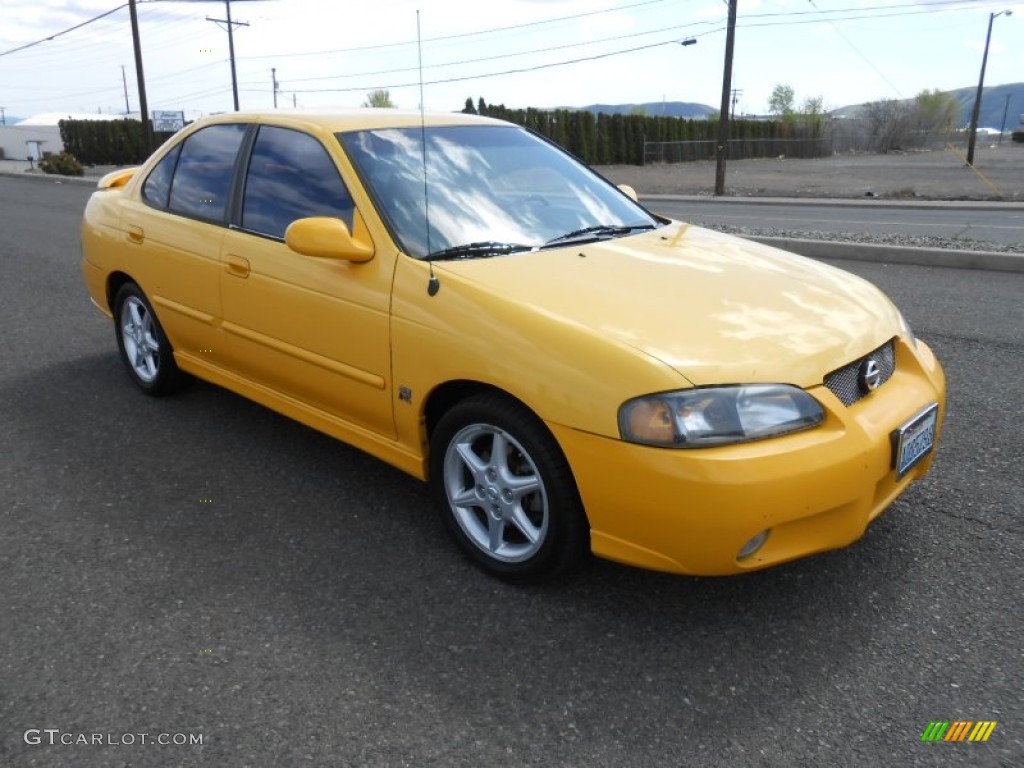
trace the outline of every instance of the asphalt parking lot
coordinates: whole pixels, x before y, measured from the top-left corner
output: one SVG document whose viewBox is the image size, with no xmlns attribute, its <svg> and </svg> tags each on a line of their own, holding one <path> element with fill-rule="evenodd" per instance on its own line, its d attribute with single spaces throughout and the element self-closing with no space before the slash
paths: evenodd
<svg viewBox="0 0 1024 768">
<path fill-rule="evenodd" d="M 1024 275 L 850 262 L 842 265 L 886 289 L 944 362 L 950 384 L 949 418 L 932 474 L 903 497 L 853 547 L 764 572 L 725 579 L 678 578 L 599 562 L 571 580 L 538 588 L 512 587 L 481 575 L 449 543 L 419 483 L 371 458 L 213 386 L 197 383 L 175 398 L 156 400 L 140 395 L 120 367 L 111 326 L 88 302 L 79 273 L 78 222 L 89 188 L 47 180 L 0 178 L 0 309 L 4 346 L 0 380 L 0 766 L 699 766 L 1024 766 L 1024 523 L 1024 441 L 1020 438 L 1024 368 Z M 936 720 L 997 721 L 986 743 L 922 743 L 924 728 Z"/>
</svg>

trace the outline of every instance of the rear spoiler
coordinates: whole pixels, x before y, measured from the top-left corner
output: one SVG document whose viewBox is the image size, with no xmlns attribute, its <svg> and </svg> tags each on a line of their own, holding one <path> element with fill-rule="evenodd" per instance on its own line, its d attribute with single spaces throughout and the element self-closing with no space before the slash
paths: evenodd
<svg viewBox="0 0 1024 768">
<path fill-rule="evenodd" d="M 98 181 L 97 186 L 99 190 L 118 188 L 126 185 L 138 170 L 138 166 L 134 166 L 113 171 L 105 175 Z"/>
</svg>

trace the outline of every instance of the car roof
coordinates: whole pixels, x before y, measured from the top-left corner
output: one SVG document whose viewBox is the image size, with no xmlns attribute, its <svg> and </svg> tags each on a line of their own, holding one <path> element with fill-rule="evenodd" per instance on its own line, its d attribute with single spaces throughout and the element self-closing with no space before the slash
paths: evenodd
<svg viewBox="0 0 1024 768">
<path fill-rule="evenodd" d="M 423 124 L 428 126 L 451 125 L 508 125 L 503 121 L 476 115 L 460 113 L 430 112 L 420 113 L 419 111 L 381 108 L 362 108 L 358 109 L 336 110 L 283 109 L 279 110 L 230 112 L 201 118 L 194 125 L 205 125 L 223 123 L 249 122 L 306 128 L 314 127 L 334 133 L 355 130 L 411 127 Z"/>
</svg>

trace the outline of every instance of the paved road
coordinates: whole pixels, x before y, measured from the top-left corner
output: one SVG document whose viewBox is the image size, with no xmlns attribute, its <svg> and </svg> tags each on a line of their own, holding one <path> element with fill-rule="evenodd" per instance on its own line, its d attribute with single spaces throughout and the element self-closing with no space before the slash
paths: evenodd
<svg viewBox="0 0 1024 768">
<path fill-rule="evenodd" d="M 722 201 L 709 198 L 681 201 L 659 198 L 644 199 L 649 209 L 671 217 L 703 226 L 724 225 L 770 228 L 789 232 L 812 231 L 842 233 L 882 232 L 915 236 L 931 236 L 979 240 L 1018 245 L 1024 252 L 1024 206 L 1016 205 L 1002 209 L 976 206 L 936 206 L 932 204 L 909 204 L 897 206 L 885 203 L 862 205 L 820 203 L 774 204 L 755 202 Z"/>
<path fill-rule="evenodd" d="M 112 329 L 88 304 L 78 274 L 77 220 L 87 189 L 47 182 L 0 179 L 0 319 L 3 334 L 0 397 L 0 766 L 468 766 L 1019 766 L 1024 764 L 1024 655 L 1021 397 L 1024 378 L 1024 276 L 856 263 L 847 266 L 884 286 L 944 359 L 951 382 L 950 419 L 932 476 L 912 489 L 854 547 L 762 573 L 720 580 L 671 577 L 600 563 L 567 583 L 532 589 L 511 587 L 484 577 L 462 559 L 435 522 L 420 484 L 355 451 L 212 386 L 196 385 L 165 401 L 141 397 L 118 366 Z M 999 725 L 985 744 L 919 742 L 929 721 L 995 719 Z M 142 744 L 140 734 L 202 736 L 202 746 Z M 57 729 L 56 743 L 25 744 L 28 729 Z M 96 734 L 115 745 L 59 744 Z"/>
</svg>

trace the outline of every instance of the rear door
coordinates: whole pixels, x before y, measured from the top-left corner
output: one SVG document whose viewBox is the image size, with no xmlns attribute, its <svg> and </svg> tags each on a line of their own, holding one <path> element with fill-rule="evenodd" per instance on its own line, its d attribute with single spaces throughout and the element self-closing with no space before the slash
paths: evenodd
<svg viewBox="0 0 1024 768">
<path fill-rule="evenodd" d="M 221 310 L 219 278 L 222 243 L 226 230 L 236 164 L 247 126 L 241 123 L 212 125 L 193 133 L 167 153 L 144 180 L 139 198 L 125 201 L 123 220 L 129 255 L 128 270 L 149 298 L 176 352 L 201 357 L 215 363 L 223 349 L 219 333 Z"/>
</svg>

